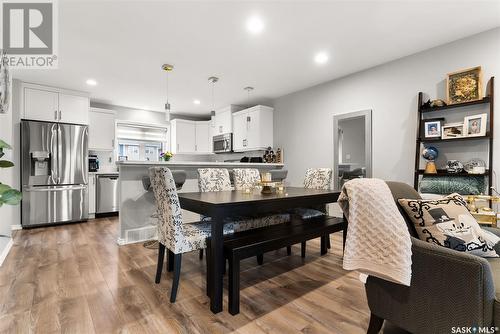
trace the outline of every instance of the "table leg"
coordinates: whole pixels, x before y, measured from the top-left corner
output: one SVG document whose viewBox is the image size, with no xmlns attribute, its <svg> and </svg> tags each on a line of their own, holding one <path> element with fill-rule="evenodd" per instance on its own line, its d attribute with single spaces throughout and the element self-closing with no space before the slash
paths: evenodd
<svg viewBox="0 0 500 334">
<path fill-rule="evenodd" d="M 223 308 L 222 299 L 223 301 L 223 268 L 225 261 L 224 262 L 223 245 L 223 216 L 219 215 L 220 216 L 212 216 L 211 228 L 210 253 L 210 269 L 211 281 L 206 283 L 211 284 L 210 293 L 210 308 L 213 313 L 221 312 Z"/>
</svg>

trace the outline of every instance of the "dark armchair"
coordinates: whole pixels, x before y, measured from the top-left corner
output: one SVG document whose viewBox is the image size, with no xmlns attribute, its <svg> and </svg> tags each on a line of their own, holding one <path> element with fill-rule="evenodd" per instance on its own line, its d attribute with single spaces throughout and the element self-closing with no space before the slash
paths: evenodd
<svg viewBox="0 0 500 334">
<path fill-rule="evenodd" d="M 500 258 L 487 259 L 438 246 L 417 239 L 414 227 L 400 208 L 412 236 L 412 278 L 410 287 L 403 286 L 370 276 L 365 285 L 368 302 L 371 314 L 368 333 L 378 333 L 383 325 L 384 320 L 412 333 L 451 333 L 453 327 L 471 327 L 475 326 L 488 327 L 500 324 L 500 305 L 497 300 L 499 296 L 495 289 L 495 283 L 500 283 Z M 400 198 L 420 198 L 419 194 L 411 187 L 404 183 L 392 182 L 387 182 L 396 201 Z M 497 229 L 488 229 L 494 233 L 499 234 Z"/>
</svg>

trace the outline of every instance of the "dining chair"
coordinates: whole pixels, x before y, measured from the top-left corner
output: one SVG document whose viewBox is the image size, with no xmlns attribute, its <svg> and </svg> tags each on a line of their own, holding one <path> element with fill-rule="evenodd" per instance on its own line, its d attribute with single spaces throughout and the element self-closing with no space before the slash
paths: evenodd
<svg viewBox="0 0 500 334">
<path fill-rule="evenodd" d="M 331 186 L 332 178 L 332 168 L 310 168 L 306 170 L 304 181 L 304 188 L 309 189 L 329 190 Z M 320 208 L 298 208 L 294 210 L 294 213 L 297 214 L 304 220 L 310 219 L 315 217 L 322 216 L 327 214 L 326 206 Z M 301 249 L 302 257 L 305 257 L 306 248 L 306 244 L 304 241 L 301 245 Z M 331 248 L 330 242 L 330 238 L 328 235 L 327 242 L 327 248 Z"/>
<path fill-rule="evenodd" d="M 199 188 L 201 192 L 224 191 L 228 191 L 232 190 L 229 173 L 228 169 L 220 168 L 202 168 L 198 170 L 199 179 L 198 177 Z M 264 227 L 284 223 L 290 221 L 290 214 L 286 213 L 279 213 L 270 215 L 251 217 L 228 217 L 225 224 L 231 224 L 235 233 L 252 229 Z M 247 186 L 254 185 L 260 181 L 260 175 L 258 169 L 233 169 L 234 185 L 236 190 L 241 190 Z M 263 264 L 263 257 L 258 255 L 257 260 L 259 264 Z M 211 217 L 201 216 L 202 221 L 209 221 Z M 287 248 L 288 255 L 290 253 Z"/>
<path fill-rule="evenodd" d="M 169 168 L 161 167 L 151 167 L 149 170 L 150 178 L 157 206 L 158 226 L 158 235 L 159 247 L 157 267 L 155 282 L 160 283 L 163 266 L 165 252 L 166 248 L 168 252 L 167 265 L 167 270 L 174 273 L 170 299 L 171 304 L 175 302 L 179 283 L 182 257 L 182 254 L 188 252 L 206 248 L 206 241 L 211 233 L 211 224 L 206 222 L 183 223 L 182 213 L 174 179 Z M 225 224 L 223 231 L 224 235 L 233 233 L 232 224 Z"/>
</svg>

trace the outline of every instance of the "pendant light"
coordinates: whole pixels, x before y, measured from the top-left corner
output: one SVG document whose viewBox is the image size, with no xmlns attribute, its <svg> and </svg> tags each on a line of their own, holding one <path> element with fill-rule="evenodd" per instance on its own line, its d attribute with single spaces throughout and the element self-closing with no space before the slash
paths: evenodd
<svg viewBox="0 0 500 334">
<path fill-rule="evenodd" d="M 165 112 L 166 110 L 165 120 L 168 122 L 170 122 L 170 116 L 171 106 L 169 102 L 169 72 L 171 72 L 173 70 L 174 66 L 169 64 L 164 64 L 163 63 L 162 68 L 166 73 L 166 95 Z"/>
<path fill-rule="evenodd" d="M 254 87 L 248 86 L 243 89 L 247 92 L 247 97 L 248 107 L 250 107 L 250 95 L 251 93 L 254 89 Z"/>
<path fill-rule="evenodd" d="M 211 83 L 211 87 L 212 91 L 211 90 L 212 98 L 212 109 L 210 114 L 211 118 L 211 127 L 214 128 L 215 126 L 215 83 L 218 82 L 219 78 L 214 76 L 212 76 L 208 78 L 208 82 Z"/>
</svg>

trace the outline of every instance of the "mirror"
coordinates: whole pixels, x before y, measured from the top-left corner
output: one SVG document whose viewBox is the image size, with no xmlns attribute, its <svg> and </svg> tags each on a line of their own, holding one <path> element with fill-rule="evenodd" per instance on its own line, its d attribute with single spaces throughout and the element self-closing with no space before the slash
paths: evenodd
<svg viewBox="0 0 500 334">
<path fill-rule="evenodd" d="M 350 113 L 334 115 L 334 124 L 333 128 L 334 134 L 334 163 L 333 178 L 335 190 L 340 190 L 346 181 L 356 178 L 361 178 L 372 177 L 372 128 L 371 124 L 372 110 L 364 110 Z"/>
</svg>

